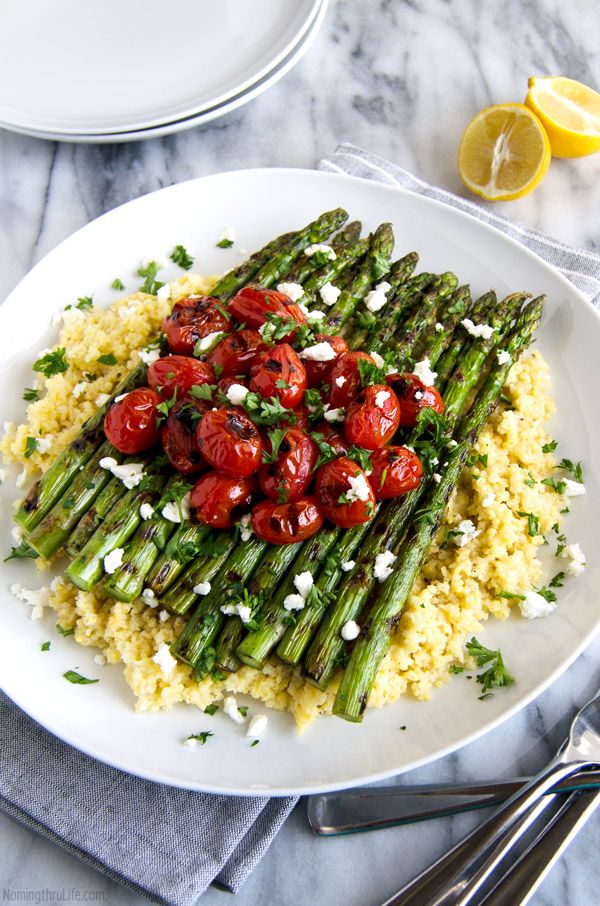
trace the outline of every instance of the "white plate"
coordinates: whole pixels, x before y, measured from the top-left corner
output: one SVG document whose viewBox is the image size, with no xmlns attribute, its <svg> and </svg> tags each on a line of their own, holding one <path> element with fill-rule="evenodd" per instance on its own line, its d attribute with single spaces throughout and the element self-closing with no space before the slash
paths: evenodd
<svg viewBox="0 0 600 906">
<path fill-rule="evenodd" d="M 120 666 L 99 668 L 93 661 L 93 652 L 55 634 L 53 616 L 31 623 L 27 607 L 13 600 L 7 588 L 15 580 L 34 588 L 39 579 L 31 562 L 4 564 L 0 594 L 0 685 L 24 710 L 56 735 L 95 757 L 134 774 L 178 786 L 218 792 L 287 794 L 339 788 L 392 775 L 439 757 L 490 729 L 527 703 L 564 670 L 598 629 L 599 486 L 592 454 L 600 448 L 600 406 L 595 392 L 597 351 L 600 345 L 600 319 L 590 304 L 559 274 L 513 241 L 455 209 L 378 184 L 325 173 L 288 170 L 257 170 L 227 173 L 183 183 L 140 198 L 99 218 L 63 242 L 26 276 L 0 310 L 0 395 L 5 404 L 4 417 L 18 420 L 24 410 L 20 391 L 31 383 L 30 362 L 57 337 L 49 325 L 51 313 L 80 296 L 94 292 L 97 302 L 114 296 L 107 288 L 114 277 L 130 275 L 142 257 L 167 252 L 178 242 L 194 251 L 197 270 L 219 273 L 239 261 L 238 247 L 256 248 L 275 235 L 303 224 L 325 209 L 342 205 L 369 230 L 384 219 L 394 222 L 398 253 L 417 248 L 423 270 L 455 270 L 478 294 L 493 285 L 499 294 L 522 288 L 548 293 L 547 309 L 539 336 L 539 346 L 551 363 L 558 414 L 553 427 L 563 455 L 584 460 L 587 495 L 575 501 L 566 526 L 570 540 L 580 542 L 589 559 L 586 574 L 560 590 L 560 606 L 550 618 L 529 622 L 516 618 L 500 623 L 490 620 L 480 638 L 493 647 L 500 645 L 518 682 L 486 702 L 477 701 L 477 689 L 463 677 L 455 677 L 425 704 L 406 698 L 392 706 L 368 712 L 362 725 L 348 724 L 336 718 L 319 719 L 303 737 L 296 736 L 291 715 L 271 713 L 268 736 L 252 750 L 240 729 L 220 713 L 211 718 L 183 705 L 168 713 L 137 715 Z M 188 750 L 180 745 L 188 733 L 211 729 L 216 733 L 202 749 Z M 215 249 L 215 239 L 226 224 L 233 224 L 238 238 L 233 249 Z M 69 668 L 102 680 L 94 686 L 69 685 L 61 676 Z M 0 534 L 0 550 L 7 550 L 11 542 L 7 485 Z M 52 638 L 52 652 L 40 653 L 40 642 Z M 128 290 L 139 282 L 130 276 Z"/>
<path fill-rule="evenodd" d="M 115 143 L 146 140 L 171 134 L 206 124 L 235 110 L 257 97 L 280 80 L 300 61 L 312 44 L 322 25 L 330 0 L 321 0 L 317 13 L 303 37 L 283 60 L 265 76 L 243 91 L 224 102 L 195 115 L 176 120 L 163 125 L 132 131 L 98 134 L 82 134 L 47 131 L 2 122 L 0 117 L 0 128 L 6 128 L 18 133 L 42 139 L 83 143 Z"/>
<path fill-rule="evenodd" d="M 318 13 L 320 0 L 177 0 L 167 5 L 161 0 L 106 0 L 99 4 L 89 0 L 63 0 L 50 4 L 42 0 L 34 0 L 22 5 L 8 4 L 3 17 L 3 52 L 0 58 L 0 120 L 6 125 L 53 133 L 105 133 L 143 129 L 189 116 L 220 104 L 252 86 L 280 63 L 300 41 Z M 25 59 L 27 63 L 25 76 L 19 77 Z"/>
</svg>

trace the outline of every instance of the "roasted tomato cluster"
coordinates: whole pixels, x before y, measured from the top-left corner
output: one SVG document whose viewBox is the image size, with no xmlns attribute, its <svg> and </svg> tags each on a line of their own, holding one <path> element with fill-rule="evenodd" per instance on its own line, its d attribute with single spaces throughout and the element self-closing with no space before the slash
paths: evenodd
<svg viewBox="0 0 600 906">
<path fill-rule="evenodd" d="M 304 308 L 280 292 L 251 286 L 240 290 L 227 306 L 215 297 L 193 295 L 179 301 L 162 325 L 171 353 L 155 360 L 148 368 L 148 385 L 116 399 L 105 418 L 104 429 L 108 440 L 125 455 L 137 454 L 159 444 L 176 472 L 196 479 L 190 494 L 191 518 L 216 528 L 230 528 L 251 510 L 252 528 L 258 537 L 276 545 L 300 542 L 318 531 L 326 520 L 346 529 L 372 519 L 378 501 L 405 494 L 418 486 L 424 469 L 417 455 L 407 447 L 393 443 L 398 428 L 414 426 L 421 408 L 444 409 L 436 388 L 425 386 L 416 375 L 394 373 L 377 383 L 365 379 L 365 364 L 377 367 L 373 358 L 365 352 L 351 352 L 342 336 L 312 332 Z"/>
</svg>

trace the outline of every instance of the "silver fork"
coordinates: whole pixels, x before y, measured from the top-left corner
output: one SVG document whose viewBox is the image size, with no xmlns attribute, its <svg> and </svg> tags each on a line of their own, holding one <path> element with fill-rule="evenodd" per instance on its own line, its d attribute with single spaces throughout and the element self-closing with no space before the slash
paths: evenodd
<svg viewBox="0 0 600 906">
<path fill-rule="evenodd" d="M 448 853 L 387 901 L 383 906 L 464 906 L 473 900 L 496 867 L 520 838 L 554 804 L 554 797 L 545 795 L 553 786 L 579 770 L 600 764 L 600 692 L 578 712 L 571 725 L 569 736 L 551 763 L 520 790 L 486 822 L 478 827 Z"/>
</svg>

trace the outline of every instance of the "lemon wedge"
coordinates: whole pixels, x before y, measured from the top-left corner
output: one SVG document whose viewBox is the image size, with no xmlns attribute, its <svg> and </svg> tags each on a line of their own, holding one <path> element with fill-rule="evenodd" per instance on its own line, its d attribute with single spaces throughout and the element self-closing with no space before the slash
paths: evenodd
<svg viewBox="0 0 600 906">
<path fill-rule="evenodd" d="M 458 156 L 458 165 L 460 176 L 468 189 L 486 200 L 510 200 L 522 197 L 535 188 L 545 176 L 550 162 L 551 154 L 549 139 L 539 119 L 523 104 L 516 103 L 491 106 L 479 112 L 466 128 L 461 140 Z"/>
<path fill-rule="evenodd" d="M 552 153 L 555 157 L 570 158 L 584 156 L 600 150 L 600 94 L 580 82 L 564 77 L 549 77 L 543 78 L 531 77 L 528 82 L 529 88 L 525 103 L 539 117 L 547 132 L 550 142 Z"/>
</svg>

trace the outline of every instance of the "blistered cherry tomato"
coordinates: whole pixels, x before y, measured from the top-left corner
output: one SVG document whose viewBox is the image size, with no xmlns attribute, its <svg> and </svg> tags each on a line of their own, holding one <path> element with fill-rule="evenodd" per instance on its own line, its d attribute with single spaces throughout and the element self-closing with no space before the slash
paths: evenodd
<svg viewBox="0 0 600 906">
<path fill-rule="evenodd" d="M 240 375 L 248 373 L 256 357 L 257 352 L 265 346 L 261 336 L 256 330 L 242 329 L 233 332 L 221 340 L 206 356 L 206 361 L 210 364 L 221 368 L 220 374 L 223 378 L 232 375 Z"/>
<path fill-rule="evenodd" d="M 368 478 L 358 464 L 346 457 L 341 457 L 319 467 L 315 483 L 315 494 L 324 515 L 333 523 L 344 528 L 349 528 L 355 525 L 369 521 L 375 513 L 376 498 Z"/>
<path fill-rule="evenodd" d="M 347 453 L 349 445 L 343 437 L 330 422 L 323 420 L 314 425 L 313 431 L 317 433 L 322 434 L 325 440 L 333 449 L 337 456 L 343 456 Z"/>
<path fill-rule="evenodd" d="M 163 321 L 162 328 L 166 334 L 170 350 L 174 353 L 184 355 L 192 355 L 196 343 L 199 339 L 216 332 L 232 330 L 232 322 L 219 300 L 209 296 L 192 295 L 183 299 L 176 303 L 170 315 Z"/>
<path fill-rule="evenodd" d="M 236 409 L 229 408 L 207 411 L 196 428 L 196 437 L 199 450 L 210 465 L 221 473 L 230 476 L 248 476 L 257 470 L 261 464 L 262 442 L 259 432 L 251 420 Z"/>
<path fill-rule="evenodd" d="M 258 473 L 259 484 L 265 495 L 279 502 L 292 502 L 300 498 L 307 489 L 313 478 L 313 470 L 319 454 L 317 445 L 305 432 L 298 428 L 290 428 L 281 441 L 275 461 L 263 464 Z M 265 446 L 266 454 L 272 451 L 272 442 L 268 438 Z"/>
<path fill-rule="evenodd" d="M 113 403 L 106 415 L 104 421 L 104 429 L 107 439 L 121 452 L 128 454 L 138 453 L 151 447 L 157 443 L 159 435 L 157 406 L 161 403 L 161 398 L 156 391 L 149 388 L 140 388 L 130 392 L 117 402 Z"/>
<path fill-rule="evenodd" d="M 250 390 L 260 393 L 264 398 L 277 397 L 285 408 L 292 409 L 299 405 L 306 389 L 306 371 L 295 350 L 288 343 L 281 343 L 258 354 L 257 359 L 251 370 Z"/>
<path fill-rule="evenodd" d="M 240 290 L 229 303 L 229 312 L 239 323 L 243 323 L 247 328 L 258 329 L 268 321 L 267 315 L 275 315 L 280 318 L 289 320 L 298 324 L 305 324 L 307 319 L 301 308 L 290 300 L 286 295 L 277 291 L 248 285 Z M 290 333 L 281 339 L 287 341 L 293 338 L 296 329 L 291 329 Z"/>
<path fill-rule="evenodd" d="M 348 352 L 348 346 L 345 340 L 341 336 L 334 335 L 316 334 L 314 341 L 316 343 L 327 343 L 335 353 L 335 357 L 323 362 L 303 357 L 302 360 L 306 369 L 308 386 L 312 388 L 319 387 L 324 383 L 328 383 L 330 374 L 334 365 L 340 356 Z"/>
<path fill-rule="evenodd" d="M 252 513 L 252 526 L 257 537 L 272 544 L 291 544 L 306 540 L 320 530 L 323 524 L 323 516 L 313 496 L 307 495 L 291 503 L 279 504 L 270 500 L 263 501 L 254 507 Z"/>
<path fill-rule="evenodd" d="M 160 358 L 151 364 L 148 368 L 148 383 L 165 399 L 171 400 L 176 390 L 178 400 L 188 398 L 192 385 L 215 384 L 215 375 L 210 365 L 188 356 L 174 355 Z"/>
<path fill-rule="evenodd" d="M 206 463 L 199 451 L 196 440 L 196 425 L 202 406 L 183 401 L 172 408 L 166 420 L 161 427 L 161 440 L 166 457 L 174 468 L 179 472 L 186 475 L 196 474 L 206 467 Z"/>
<path fill-rule="evenodd" d="M 215 472 L 210 472 L 199 479 L 192 489 L 190 497 L 190 512 L 193 519 L 198 522 L 217 528 L 231 528 L 248 509 L 256 484 L 253 477 L 232 478 Z"/>
<path fill-rule="evenodd" d="M 332 408 L 347 407 L 361 389 L 361 382 L 358 367 L 358 361 L 363 360 L 374 364 L 372 357 L 364 352 L 350 352 L 341 355 L 335 362 L 329 374 L 329 401 Z"/>
<path fill-rule="evenodd" d="M 244 378 L 243 376 L 229 376 L 221 379 L 217 385 L 217 390 L 226 396 L 230 388 L 235 385 L 245 387 Z M 214 405 L 220 407 L 230 407 L 234 405 L 228 400 L 224 400 L 217 394 L 214 399 Z"/>
<path fill-rule="evenodd" d="M 415 374 L 409 373 L 388 375 L 386 379 L 388 384 L 392 386 L 400 403 L 401 409 L 400 427 L 414 427 L 417 422 L 417 417 L 420 411 L 425 408 L 432 408 L 441 415 L 444 409 L 443 401 L 437 389 L 433 386 L 426 386 Z"/>
<path fill-rule="evenodd" d="M 388 445 L 373 452 L 370 457 L 372 465 L 372 473 L 369 478 L 377 498 L 381 500 L 402 495 L 418 487 L 423 470 L 422 463 L 415 453 L 405 447 Z"/>
<path fill-rule="evenodd" d="M 356 398 L 349 405 L 346 414 L 344 425 L 344 432 L 347 439 L 351 444 L 371 450 L 377 449 L 390 441 L 395 433 L 400 423 L 400 405 L 394 392 L 391 388 L 385 385 L 370 385 L 362 390 Z"/>
</svg>

